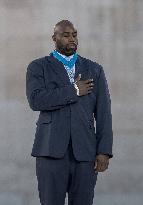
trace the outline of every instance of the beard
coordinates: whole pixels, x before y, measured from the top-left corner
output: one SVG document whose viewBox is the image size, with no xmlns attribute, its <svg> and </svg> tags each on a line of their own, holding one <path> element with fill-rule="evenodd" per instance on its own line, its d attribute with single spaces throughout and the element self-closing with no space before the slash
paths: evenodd
<svg viewBox="0 0 143 205">
<path fill-rule="evenodd" d="M 62 44 L 57 45 L 57 49 L 63 54 L 69 56 L 75 54 L 77 49 L 77 44 L 75 44 L 71 43 L 73 44 L 61 45 Z"/>
</svg>

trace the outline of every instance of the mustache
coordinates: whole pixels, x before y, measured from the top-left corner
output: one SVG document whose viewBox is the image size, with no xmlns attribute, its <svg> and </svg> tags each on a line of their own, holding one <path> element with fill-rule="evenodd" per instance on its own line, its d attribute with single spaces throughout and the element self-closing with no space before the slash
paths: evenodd
<svg viewBox="0 0 143 205">
<path fill-rule="evenodd" d="M 77 46 L 77 43 L 73 42 L 74 43 L 68 43 L 68 45 L 73 45 Z"/>
</svg>

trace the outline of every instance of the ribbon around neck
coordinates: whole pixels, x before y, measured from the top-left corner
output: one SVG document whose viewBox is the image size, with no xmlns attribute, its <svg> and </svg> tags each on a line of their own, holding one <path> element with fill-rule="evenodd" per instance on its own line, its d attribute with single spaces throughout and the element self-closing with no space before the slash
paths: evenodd
<svg viewBox="0 0 143 205">
<path fill-rule="evenodd" d="M 69 61 L 67 60 L 62 56 L 55 50 L 51 52 L 56 59 L 57 59 L 70 69 L 72 69 L 72 68 L 74 65 L 77 59 L 77 53 L 75 53 L 71 59 Z"/>
</svg>

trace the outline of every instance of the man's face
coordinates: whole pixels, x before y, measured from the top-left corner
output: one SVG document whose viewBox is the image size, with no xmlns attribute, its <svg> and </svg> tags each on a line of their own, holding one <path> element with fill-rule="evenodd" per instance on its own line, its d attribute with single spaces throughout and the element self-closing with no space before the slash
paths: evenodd
<svg viewBox="0 0 143 205">
<path fill-rule="evenodd" d="M 56 29 L 56 33 L 53 37 L 53 39 L 55 43 L 56 50 L 63 54 L 67 56 L 69 56 L 75 53 L 77 49 L 78 42 L 77 35 L 77 31 L 71 26 L 65 26 L 63 27 L 59 27 Z"/>
</svg>

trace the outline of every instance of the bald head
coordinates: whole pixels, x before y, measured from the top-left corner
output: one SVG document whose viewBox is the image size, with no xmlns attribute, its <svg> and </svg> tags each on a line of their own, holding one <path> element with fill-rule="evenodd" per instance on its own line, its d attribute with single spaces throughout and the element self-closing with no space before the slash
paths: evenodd
<svg viewBox="0 0 143 205">
<path fill-rule="evenodd" d="M 54 35 L 56 35 L 58 33 L 63 31 L 63 29 L 64 31 L 66 27 L 70 27 L 74 29 L 74 27 L 73 23 L 68 20 L 62 20 L 58 22 L 54 27 Z"/>
<path fill-rule="evenodd" d="M 77 47 L 78 43 L 77 35 L 77 31 L 74 27 L 74 26 L 71 21 L 65 20 L 63 20 L 59 22 L 54 26 L 54 33 L 52 37 L 55 44 L 56 50 L 63 54 L 68 56 L 71 55 L 76 52 Z"/>
</svg>

